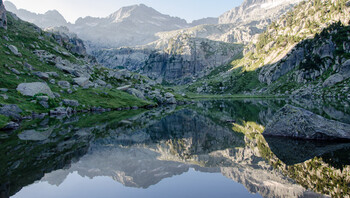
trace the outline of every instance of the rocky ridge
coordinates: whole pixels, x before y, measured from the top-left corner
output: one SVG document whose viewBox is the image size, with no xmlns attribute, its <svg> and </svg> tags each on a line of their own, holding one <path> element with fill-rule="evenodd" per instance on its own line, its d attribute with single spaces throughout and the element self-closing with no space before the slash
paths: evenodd
<svg viewBox="0 0 350 198">
<path fill-rule="evenodd" d="M 38 14 L 28 11 L 24 9 L 17 9 L 17 8 L 13 3 L 9 1 L 5 1 L 4 4 L 6 8 L 9 12 L 15 13 L 21 19 L 35 24 L 41 28 L 45 29 L 46 28 L 58 26 L 66 26 L 67 22 L 63 16 L 56 10 L 50 10 L 43 14 Z"/>
</svg>

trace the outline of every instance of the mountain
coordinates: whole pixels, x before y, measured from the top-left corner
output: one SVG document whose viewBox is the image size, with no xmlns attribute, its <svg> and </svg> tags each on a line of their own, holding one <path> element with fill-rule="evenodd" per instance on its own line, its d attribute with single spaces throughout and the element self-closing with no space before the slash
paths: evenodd
<svg viewBox="0 0 350 198">
<path fill-rule="evenodd" d="M 341 99 L 350 98 L 349 90 L 348 86 L 350 81 L 350 46 L 349 28 L 350 18 L 350 2 L 343 0 L 336 0 L 331 2 L 324 0 L 311 0 L 302 2 L 291 11 L 287 13 L 280 19 L 272 23 L 263 34 L 259 35 L 258 41 L 247 46 L 245 52 L 244 58 L 232 62 L 230 67 L 226 71 L 196 83 L 191 86 L 190 90 L 195 91 L 211 93 L 242 93 L 283 95 L 299 97 L 317 98 L 328 97 Z"/>
<path fill-rule="evenodd" d="M 225 13 L 219 17 L 219 24 L 226 24 L 230 23 L 239 24 L 246 23 L 244 24 L 255 22 L 268 24 L 272 21 L 277 20 L 281 15 L 285 13 L 292 8 L 299 2 L 303 0 L 245 0 L 240 6 L 233 9 Z"/>
<path fill-rule="evenodd" d="M 59 26 L 67 26 L 67 22 L 63 16 L 56 10 L 50 10 L 43 14 L 38 14 L 22 9 L 17 9 L 17 8 L 14 4 L 9 1 L 5 1 L 4 4 L 7 10 L 13 13 L 14 13 L 20 18 L 31 23 L 33 23 L 42 28 L 45 28 Z"/>
<path fill-rule="evenodd" d="M 83 39 L 88 40 L 97 46 L 113 47 L 143 45 L 156 40 L 155 32 L 166 31 L 184 28 L 189 26 L 185 20 L 167 15 L 162 14 L 152 8 L 148 7 L 143 4 L 137 5 L 122 8 L 105 18 L 97 18 L 91 17 L 79 18 L 73 25 L 69 26 L 70 30 L 78 34 Z"/>
<path fill-rule="evenodd" d="M 146 45 L 128 50 L 124 48 L 111 50 L 100 50 L 93 53 L 104 66 L 111 67 L 121 66 L 144 74 L 150 77 L 177 84 L 184 84 L 194 81 L 210 73 L 218 66 L 225 65 L 233 59 L 237 58 L 243 50 L 243 46 L 239 51 L 235 43 L 241 43 L 246 44 L 252 41 L 256 42 L 258 37 L 273 20 L 282 16 L 285 12 L 293 7 L 297 1 L 287 1 L 283 0 L 275 1 L 276 6 L 271 6 L 271 1 L 251 1 L 247 0 L 239 7 L 232 10 L 241 10 L 234 16 L 240 20 L 231 20 L 232 23 L 222 24 L 218 24 L 217 18 L 209 18 L 192 22 L 198 26 L 181 29 L 177 29 L 172 31 L 159 32 L 155 34 L 158 39 Z M 264 14 L 258 18 L 246 17 L 254 14 L 257 11 Z"/>
</svg>

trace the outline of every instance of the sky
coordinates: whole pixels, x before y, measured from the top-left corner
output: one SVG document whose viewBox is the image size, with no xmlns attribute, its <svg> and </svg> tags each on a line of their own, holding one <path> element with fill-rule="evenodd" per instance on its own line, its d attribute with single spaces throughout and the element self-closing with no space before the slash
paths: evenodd
<svg viewBox="0 0 350 198">
<path fill-rule="evenodd" d="M 46 11 L 56 9 L 66 18 L 66 20 L 73 23 L 77 18 L 86 16 L 101 17 L 105 17 L 122 7 L 142 3 L 157 10 L 161 13 L 179 17 L 185 19 L 189 22 L 206 17 L 217 17 L 229 10 L 241 4 L 244 0 L 29 0 L 8 0 L 16 5 L 16 7 L 28 10 L 37 13 L 45 13 Z"/>
</svg>

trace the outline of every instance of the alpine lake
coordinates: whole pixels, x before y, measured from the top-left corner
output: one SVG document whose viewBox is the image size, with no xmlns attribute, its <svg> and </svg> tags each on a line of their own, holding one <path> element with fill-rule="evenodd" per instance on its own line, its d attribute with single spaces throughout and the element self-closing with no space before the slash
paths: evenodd
<svg viewBox="0 0 350 198">
<path fill-rule="evenodd" d="M 336 107 L 329 104 L 308 101 L 245 99 L 235 100 L 205 100 L 182 106 L 164 106 L 149 110 L 116 111 L 94 114 L 77 114 L 70 117 L 51 117 L 24 122 L 19 130 L 9 133 L 2 133 L 0 140 L 0 197 L 26 198 L 49 197 L 57 198 L 128 197 L 147 197 L 151 198 L 164 197 L 287 197 L 350 197 L 350 143 L 346 142 L 296 140 L 288 138 L 266 137 L 262 135 L 266 125 L 276 112 L 287 103 L 307 109 L 326 118 L 350 124 L 350 114 L 342 107 Z"/>
</svg>

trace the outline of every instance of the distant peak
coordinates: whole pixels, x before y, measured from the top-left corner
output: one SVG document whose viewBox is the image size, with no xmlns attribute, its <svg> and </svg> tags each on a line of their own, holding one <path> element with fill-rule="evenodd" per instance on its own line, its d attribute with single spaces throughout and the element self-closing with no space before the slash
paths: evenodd
<svg viewBox="0 0 350 198">
<path fill-rule="evenodd" d="M 17 6 L 16 8 L 15 4 L 11 3 L 13 2 L 8 1 L 4 1 L 3 3 L 5 7 L 8 11 L 12 11 L 13 12 L 15 10 L 17 10 Z"/>
<path fill-rule="evenodd" d="M 44 13 L 47 15 L 48 14 L 56 14 L 57 16 L 57 14 L 60 15 L 62 15 L 56 10 L 50 10 Z"/>
</svg>

